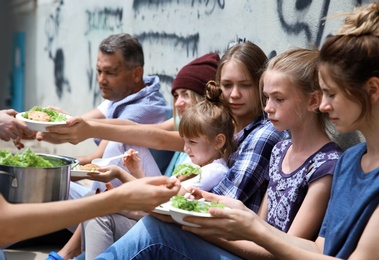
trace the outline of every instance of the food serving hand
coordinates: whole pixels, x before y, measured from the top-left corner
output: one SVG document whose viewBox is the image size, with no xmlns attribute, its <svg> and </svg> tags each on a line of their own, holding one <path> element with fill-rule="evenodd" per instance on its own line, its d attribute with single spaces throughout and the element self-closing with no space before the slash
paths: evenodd
<svg viewBox="0 0 379 260">
<path fill-rule="evenodd" d="M 89 129 L 91 121 L 85 121 L 82 117 L 76 116 L 78 117 L 74 117 L 68 118 L 65 125 L 55 126 L 50 126 L 46 128 L 49 132 L 38 132 L 35 138 L 39 141 L 43 140 L 55 144 L 65 143 L 67 142 L 72 144 L 76 144 L 91 137 Z"/>
<path fill-rule="evenodd" d="M 179 191 L 180 186 L 180 182 L 174 179 L 171 179 L 165 176 L 159 176 L 157 177 L 148 177 L 137 179 L 132 182 L 128 182 L 112 190 L 111 192 L 115 192 L 119 194 L 118 199 L 117 197 L 113 203 L 116 203 L 120 205 L 127 204 L 129 210 L 133 211 L 138 210 L 146 211 L 147 212 L 153 210 L 157 206 L 167 201 Z M 116 211 L 119 211 L 125 209 L 120 206 L 120 209 Z"/>
</svg>

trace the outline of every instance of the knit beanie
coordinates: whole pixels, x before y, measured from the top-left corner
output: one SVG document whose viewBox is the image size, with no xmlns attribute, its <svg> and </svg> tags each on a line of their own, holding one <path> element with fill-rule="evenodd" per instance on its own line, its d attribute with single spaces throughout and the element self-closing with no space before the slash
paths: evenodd
<svg viewBox="0 0 379 260">
<path fill-rule="evenodd" d="M 205 95 L 205 89 L 206 83 L 210 80 L 215 80 L 216 72 L 218 64 L 220 58 L 217 53 L 209 53 L 198 58 L 183 67 L 178 73 L 176 77 L 173 82 L 172 87 L 171 93 L 174 94 L 175 90 L 180 88 L 183 89 L 188 89 L 193 91 L 201 95 Z"/>
</svg>

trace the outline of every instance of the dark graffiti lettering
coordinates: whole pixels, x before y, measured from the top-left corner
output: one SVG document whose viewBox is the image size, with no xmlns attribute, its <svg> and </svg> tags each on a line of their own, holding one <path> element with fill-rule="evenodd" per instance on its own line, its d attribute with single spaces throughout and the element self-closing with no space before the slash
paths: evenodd
<svg viewBox="0 0 379 260">
<path fill-rule="evenodd" d="M 139 11 L 145 9 L 143 8 L 160 7 L 171 4 L 186 5 L 191 5 L 191 7 L 195 7 L 195 5 L 199 6 L 203 5 L 207 8 L 205 12 L 207 13 L 205 14 L 211 14 L 218 6 L 221 10 L 225 8 L 225 0 L 191 0 L 193 1 L 185 0 L 134 0 L 133 3 L 133 10 L 135 11 Z"/>
<path fill-rule="evenodd" d="M 65 57 L 64 52 L 62 48 L 57 48 L 54 53 L 53 47 L 52 47 L 56 37 L 58 35 L 61 21 L 60 16 L 61 8 L 65 2 L 61 1 L 55 11 L 55 15 L 50 14 L 47 19 L 45 25 L 45 32 L 47 39 L 47 45 L 44 50 L 47 51 L 50 59 L 54 62 L 54 77 L 57 96 L 61 98 L 63 94 L 64 88 L 66 86 L 69 93 L 71 92 L 70 84 L 68 80 L 65 75 Z"/>
<path fill-rule="evenodd" d="M 87 16 L 87 28 L 85 34 L 87 34 L 93 31 L 108 31 L 112 32 L 117 31 L 122 31 L 123 12 L 123 8 L 103 8 L 105 9 L 86 10 L 85 12 Z"/>
<path fill-rule="evenodd" d="M 278 8 L 277 8 L 279 19 L 283 29 L 289 34 L 294 34 L 296 35 L 302 33 L 300 32 L 304 32 L 308 41 L 311 41 L 312 37 L 312 33 L 307 23 L 303 22 L 296 22 L 292 24 L 288 23 L 285 19 L 284 17 L 283 6 L 283 0 L 277 0 L 277 2 Z"/>
<path fill-rule="evenodd" d="M 89 91 L 93 93 L 93 98 L 92 103 L 95 108 L 101 102 L 102 98 L 98 82 L 96 78 L 96 74 L 93 68 L 92 55 L 91 46 L 91 42 L 88 42 L 88 50 L 89 64 L 87 70 L 87 75 L 89 86 Z"/>
<path fill-rule="evenodd" d="M 175 34 L 159 33 L 150 32 L 148 33 L 144 33 L 136 35 L 135 36 L 141 43 L 147 41 L 156 42 L 160 41 L 165 44 L 168 44 L 175 47 L 179 46 L 184 49 L 185 49 L 187 53 L 187 58 L 188 56 L 189 58 L 190 52 L 192 56 L 197 56 L 198 50 L 199 37 L 199 33 L 187 36 L 188 37 L 179 36 Z"/>
<path fill-rule="evenodd" d="M 56 90 L 58 97 L 61 98 L 63 94 L 64 87 L 67 86 L 67 90 L 70 94 L 71 90 L 70 84 L 69 82 L 65 76 L 64 70 L 65 62 L 64 53 L 62 49 L 58 48 L 56 51 L 54 61 L 54 73 Z"/>
</svg>

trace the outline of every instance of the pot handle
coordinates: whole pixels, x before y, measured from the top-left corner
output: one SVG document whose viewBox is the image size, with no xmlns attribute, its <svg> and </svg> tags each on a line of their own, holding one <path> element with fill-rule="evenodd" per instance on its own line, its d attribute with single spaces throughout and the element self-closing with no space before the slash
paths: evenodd
<svg viewBox="0 0 379 260">
<path fill-rule="evenodd" d="M 16 178 L 16 176 L 12 173 L 7 172 L 3 171 L 0 170 L 0 174 L 4 174 L 12 176 L 14 178 Z"/>
<path fill-rule="evenodd" d="M 13 179 L 11 185 L 12 187 L 17 188 L 18 186 L 18 182 L 16 176 L 12 173 L 7 172 L 3 171 L 0 171 L 0 174 L 4 174 L 9 175 L 12 177 L 13 177 Z"/>
</svg>

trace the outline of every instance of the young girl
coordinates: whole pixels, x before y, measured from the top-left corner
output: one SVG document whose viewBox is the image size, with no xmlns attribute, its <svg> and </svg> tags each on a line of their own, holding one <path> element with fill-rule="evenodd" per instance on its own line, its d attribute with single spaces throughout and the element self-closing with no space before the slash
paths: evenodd
<svg viewBox="0 0 379 260">
<path fill-rule="evenodd" d="M 344 259 L 379 259 L 378 241 L 379 213 L 379 120 L 379 3 L 371 3 L 348 14 L 344 24 L 336 35 L 329 37 L 321 48 L 318 59 L 320 84 L 323 94 L 320 106 L 320 111 L 327 113 L 337 131 L 343 132 L 360 131 L 367 141 L 352 147 L 345 151 L 338 161 L 334 173 L 331 195 L 319 235 L 315 242 L 289 235 L 273 227 L 241 204 L 229 198 L 203 193 L 206 199 L 225 203 L 230 209 L 211 208 L 209 212 L 216 218 L 209 219 L 193 217 L 187 217 L 186 221 L 198 224 L 202 228 L 182 227 L 201 236 L 216 236 L 230 244 L 255 242 L 266 249 L 279 259 L 329 259 L 333 258 Z M 145 247 L 148 234 L 156 235 L 151 224 L 142 220 L 132 230 L 110 249 L 118 256 L 130 254 L 136 259 L 136 253 L 148 258 L 146 251 L 158 248 L 160 253 L 164 247 L 156 242 L 153 248 Z M 205 247 L 205 251 L 217 254 L 217 260 L 223 257 L 233 259 L 228 252 L 215 251 L 207 245 L 197 243 L 195 234 L 191 242 L 186 242 L 198 250 Z M 144 237 L 144 242 L 134 247 L 130 238 L 137 234 Z M 177 252 L 184 252 L 176 248 L 174 242 L 169 246 Z M 127 254 L 121 254 L 121 247 L 128 249 Z M 171 239 L 175 241 L 182 236 L 182 232 Z M 165 229 L 166 233 L 173 234 L 172 230 Z M 193 253 L 189 258 L 196 258 Z M 99 259 L 108 255 L 104 254 Z M 311 137 L 307 141 L 312 142 Z M 181 249 L 186 250 L 185 246 Z"/>
<path fill-rule="evenodd" d="M 266 113 L 276 129 L 280 131 L 288 129 L 291 133 L 291 139 L 285 140 L 277 144 L 273 149 L 270 161 L 269 174 L 269 185 L 258 215 L 274 227 L 295 236 L 311 239 L 315 237 L 320 228 L 327 206 L 330 194 L 333 172 L 341 151 L 337 145 L 331 141 L 327 133 L 325 117 L 318 109 L 322 94 L 318 83 L 317 66 L 318 51 L 298 48 L 290 50 L 278 55 L 270 61 L 262 77 L 261 84 L 264 100 Z"/>
<path fill-rule="evenodd" d="M 194 177 L 181 182 L 182 188 L 179 193 L 183 195 L 187 192 L 189 187 L 197 187 L 203 190 L 210 191 L 224 176 L 228 171 L 227 161 L 229 157 L 236 148 L 234 137 L 234 122 L 229 107 L 221 100 L 221 90 L 214 81 L 210 81 L 206 87 L 206 99 L 203 101 L 187 109 L 182 118 L 179 125 L 179 134 L 184 140 L 184 150 L 188 155 L 191 161 L 195 165 L 200 166 L 200 173 Z M 126 159 L 124 161 L 129 170 L 135 175 L 144 175 L 140 160 L 130 160 Z"/>
</svg>

